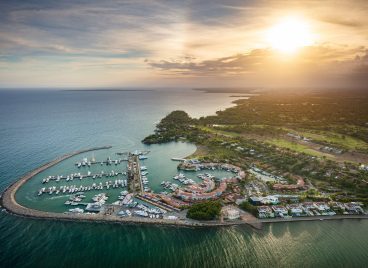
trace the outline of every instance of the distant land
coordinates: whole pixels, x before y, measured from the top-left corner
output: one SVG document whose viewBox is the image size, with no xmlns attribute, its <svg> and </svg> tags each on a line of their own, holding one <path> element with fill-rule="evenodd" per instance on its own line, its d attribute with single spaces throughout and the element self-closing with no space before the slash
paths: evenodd
<svg viewBox="0 0 368 268">
<path fill-rule="evenodd" d="M 194 88 L 193 90 L 206 92 L 207 93 L 255 93 L 262 89 L 258 88 L 240 88 L 222 87 L 220 88 Z"/>
<path fill-rule="evenodd" d="M 65 90 L 61 90 L 64 91 L 155 91 L 152 89 L 63 89 Z"/>
</svg>

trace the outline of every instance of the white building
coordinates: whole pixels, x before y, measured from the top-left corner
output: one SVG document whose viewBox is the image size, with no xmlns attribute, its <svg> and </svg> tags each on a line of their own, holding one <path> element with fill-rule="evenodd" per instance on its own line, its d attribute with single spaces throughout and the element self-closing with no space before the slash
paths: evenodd
<svg viewBox="0 0 368 268">
<path fill-rule="evenodd" d="M 223 208 L 222 212 L 225 219 L 234 220 L 234 219 L 238 219 L 240 217 L 240 213 L 239 210 L 232 207 L 226 207 L 224 208 Z"/>
</svg>

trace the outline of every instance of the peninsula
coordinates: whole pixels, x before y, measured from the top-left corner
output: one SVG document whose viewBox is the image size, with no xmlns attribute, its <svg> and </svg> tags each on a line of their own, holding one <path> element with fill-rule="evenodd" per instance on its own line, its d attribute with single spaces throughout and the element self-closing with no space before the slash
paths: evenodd
<svg viewBox="0 0 368 268">
<path fill-rule="evenodd" d="M 300 124 L 296 117 L 304 117 L 303 111 L 296 112 L 304 105 L 290 105 L 298 101 L 297 97 L 291 102 L 284 99 L 276 101 L 284 114 L 288 114 L 288 118 L 279 115 L 270 121 L 262 116 L 266 110 L 270 98 L 275 106 L 275 96 L 266 96 L 259 95 L 246 100 L 236 100 L 237 105 L 213 116 L 196 119 L 192 118 L 184 111 L 174 111 L 161 120 L 154 133 L 143 140 L 144 144 L 151 144 L 184 141 L 196 144 L 197 150 L 194 154 L 184 159 L 177 158 L 179 173 L 170 180 L 160 182 L 165 191 L 157 193 L 149 187 L 148 170 L 141 162 L 147 159 L 148 152 L 135 151 L 115 154 L 124 157 L 115 160 L 109 157 L 103 161 L 97 161 L 95 157 L 77 162 L 74 168 L 88 170 L 87 175 L 79 172 L 64 176 L 60 175 L 45 177 L 40 183 L 52 186 L 40 188 L 35 194 L 40 200 L 45 195 L 57 195 L 70 199 L 65 201 L 65 206 L 76 206 L 63 213 L 37 210 L 18 203 L 16 199 L 16 193 L 20 187 L 40 173 L 71 157 L 88 152 L 107 149 L 112 146 L 98 147 L 74 152 L 58 158 L 28 173 L 7 188 L 4 192 L 1 199 L 2 206 L 10 213 L 24 217 L 79 221 L 98 221 L 128 223 L 178 225 L 189 226 L 217 226 L 247 224 L 255 228 L 261 228 L 262 223 L 278 222 L 343 219 L 366 219 L 367 191 L 366 185 L 367 169 L 365 164 L 354 162 L 352 156 L 358 154 L 361 160 L 366 161 L 367 141 L 361 138 L 357 132 L 349 132 L 349 128 L 338 128 L 333 121 L 329 126 L 334 129 L 326 130 L 326 123 L 318 129 L 317 118 L 309 118 L 312 122 Z M 92 198 L 93 202 L 85 202 L 87 193 L 94 193 L 98 191 L 118 191 L 119 187 L 123 189 L 117 201 L 106 203 L 109 195 L 105 193 L 98 193 Z M 90 171 L 91 166 L 118 166 L 127 161 L 126 170 L 96 173 Z M 358 112 L 346 120 L 355 119 L 355 127 L 366 132 L 366 125 Z M 321 102 L 328 103 L 328 99 L 309 96 L 318 107 L 322 107 Z M 83 182 L 83 180 L 92 180 L 93 184 L 71 184 L 74 179 Z M 330 121 L 336 120 L 332 114 Z M 197 176 L 195 180 L 189 174 Z M 112 177 L 116 180 L 107 180 Z"/>
<path fill-rule="evenodd" d="M 178 169 L 196 169 L 194 162 L 207 163 L 229 163 L 244 170 L 244 177 L 233 183 L 226 192 L 218 198 L 224 206 L 231 205 L 249 212 L 264 222 L 296 220 L 309 220 L 324 217 L 330 218 L 359 217 L 366 218 L 365 210 L 368 203 L 368 122 L 367 117 L 368 97 L 366 91 L 351 91 L 348 99 L 345 91 L 331 91 L 297 93 L 287 92 L 283 94 L 270 91 L 235 101 L 236 106 L 219 112 L 214 116 L 202 117 L 198 119 L 192 118 L 184 111 L 173 111 L 158 124 L 155 133 L 145 138 L 143 142 L 147 144 L 153 144 L 177 141 L 185 141 L 197 144 L 197 151 L 191 156 L 191 160 L 181 163 Z"/>
</svg>

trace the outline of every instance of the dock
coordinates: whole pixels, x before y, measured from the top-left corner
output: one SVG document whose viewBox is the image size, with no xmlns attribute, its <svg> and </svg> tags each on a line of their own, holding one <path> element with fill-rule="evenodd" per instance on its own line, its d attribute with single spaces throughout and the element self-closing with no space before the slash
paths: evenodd
<svg viewBox="0 0 368 268">
<path fill-rule="evenodd" d="M 48 181 L 53 181 L 58 182 L 62 180 L 65 180 L 70 182 L 76 179 L 82 180 L 83 178 L 87 178 L 98 179 L 104 177 L 112 177 L 120 175 L 126 175 L 126 172 L 118 172 L 102 173 L 103 172 L 99 173 L 82 175 L 84 174 L 72 174 L 64 176 L 50 176 L 44 179 L 43 179 L 42 183 L 44 184 L 50 182 Z"/>
<path fill-rule="evenodd" d="M 141 178 L 141 168 L 139 162 L 139 155 L 129 154 L 128 159 L 128 173 L 127 171 L 128 179 L 128 188 L 130 193 L 137 194 L 143 194 L 143 184 Z"/>
<path fill-rule="evenodd" d="M 154 202 L 153 200 L 143 197 L 145 196 L 139 195 L 134 196 L 138 199 L 150 204 L 154 206 L 158 207 L 167 211 L 172 212 L 174 210 L 178 212 L 179 210 L 166 204 L 162 203 Z"/>
</svg>

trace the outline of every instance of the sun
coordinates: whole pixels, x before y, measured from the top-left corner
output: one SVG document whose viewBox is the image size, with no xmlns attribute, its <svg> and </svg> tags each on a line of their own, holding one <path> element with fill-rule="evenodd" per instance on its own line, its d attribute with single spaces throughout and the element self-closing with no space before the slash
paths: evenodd
<svg viewBox="0 0 368 268">
<path fill-rule="evenodd" d="M 311 33 L 309 24 L 304 19 L 296 17 L 286 17 L 281 20 L 275 25 L 268 30 L 267 35 L 267 41 L 273 49 L 277 50 L 284 53 L 291 54 L 296 52 L 302 47 L 311 45 L 314 40 L 312 33 Z"/>
</svg>

